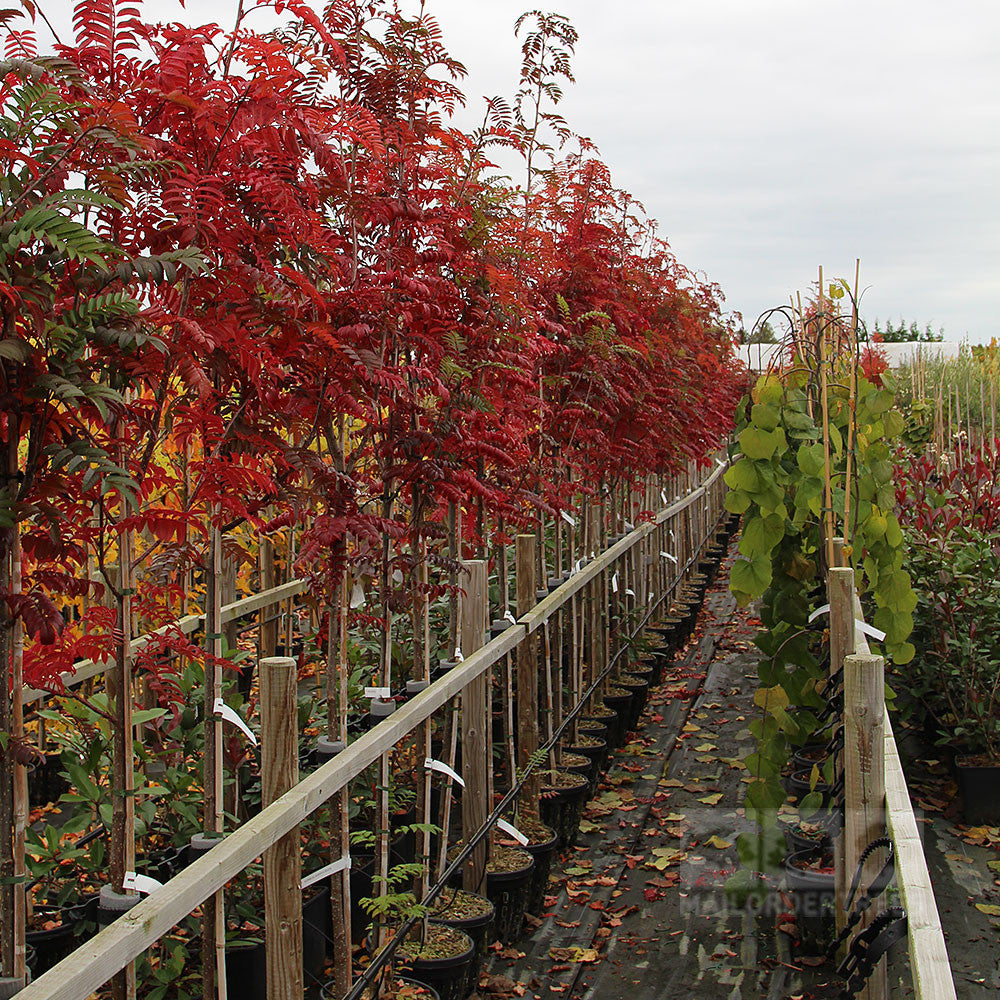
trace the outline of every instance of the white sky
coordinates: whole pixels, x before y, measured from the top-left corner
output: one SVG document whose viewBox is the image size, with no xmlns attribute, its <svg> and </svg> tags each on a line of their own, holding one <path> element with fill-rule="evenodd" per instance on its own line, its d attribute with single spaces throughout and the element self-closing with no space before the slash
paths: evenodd
<svg viewBox="0 0 1000 1000">
<path fill-rule="evenodd" d="M 681 261 L 721 285 L 730 309 L 741 311 L 748 328 L 760 312 L 808 289 L 822 263 L 826 277 L 853 277 L 855 257 L 861 257 L 864 319 L 901 319 L 944 328 L 947 338 L 986 341 L 1000 333 L 1000 3 L 990 0 L 846 0 L 824 5 L 811 0 L 690 0 L 686 2 L 555 0 L 541 8 L 565 14 L 581 33 L 573 66 L 576 79 L 559 108 L 575 131 L 594 140 L 618 185 L 642 201 Z M 471 127 L 482 115 L 481 95 L 514 96 L 521 61 L 512 25 L 530 0 L 426 0 L 442 27 L 447 47 L 470 71 L 463 85 L 469 106 L 461 125 Z M 183 12 L 176 0 L 158 0 L 143 9 L 149 19 L 231 23 L 237 0 L 189 0 Z M 69 35 L 71 0 L 41 0 L 50 18 Z"/>
</svg>

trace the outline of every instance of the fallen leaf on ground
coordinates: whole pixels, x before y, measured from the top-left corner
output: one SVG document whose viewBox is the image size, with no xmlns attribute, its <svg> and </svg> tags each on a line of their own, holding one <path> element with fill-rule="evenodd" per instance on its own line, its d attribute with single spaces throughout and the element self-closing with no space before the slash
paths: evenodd
<svg viewBox="0 0 1000 1000">
<path fill-rule="evenodd" d="M 705 796 L 698 799 L 698 801 L 712 806 L 717 805 L 723 798 L 723 793 L 717 793 L 711 795 Z"/>
<path fill-rule="evenodd" d="M 732 846 L 731 842 L 723 839 L 714 834 L 703 843 L 721 850 Z"/>
</svg>

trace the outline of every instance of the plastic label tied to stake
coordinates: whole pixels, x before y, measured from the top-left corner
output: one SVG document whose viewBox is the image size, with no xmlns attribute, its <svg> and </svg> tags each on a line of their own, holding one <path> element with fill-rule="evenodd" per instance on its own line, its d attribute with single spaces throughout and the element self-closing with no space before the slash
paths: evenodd
<svg viewBox="0 0 1000 1000">
<path fill-rule="evenodd" d="M 443 762 L 429 757 L 425 759 L 425 768 L 432 771 L 436 771 L 445 775 L 451 778 L 464 788 L 465 784 L 464 780 L 448 765 Z"/>
<path fill-rule="evenodd" d="M 497 827 L 502 831 L 512 837 L 523 846 L 529 845 L 529 838 L 507 821 L 501 818 L 497 820 Z"/>
<path fill-rule="evenodd" d="M 619 586 L 618 585 L 618 574 L 616 571 L 611 580 L 611 585 L 613 593 L 618 593 Z"/>
<path fill-rule="evenodd" d="M 503 619 L 510 622 L 512 624 L 516 624 L 516 620 L 514 616 L 508 608 L 503 615 Z"/>
<path fill-rule="evenodd" d="M 371 699 L 386 699 L 391 697 L 391 689 L 387 687 L 366 687 L 364 690 L 364 697 Z"/>
<path fill-rule="evenodd" d="M 345 870 L 350 870 L 352 866 L 352 860 L 350 855 L 344 855 L 344 856 L 328 865 L 304 877 L 301 882 L 301 889 L 305 889 L 324 878 L 331 876 Z"/>
<path fill-rule="evenodd" d="M 156 879 L 148 876 L 129 871 L 124 873 L 123 884 L 123 889 L 128 890 L 133 890 L 147 895 L 162 887 L 162 883 Z"/>
<path fill-rule="evenodd" d="M 636 597 L 635 591 L 630 588 L 627 588 L 625 592 L 627 596 Z"/>
<path fill-rule="evenodd" d="M 353 610 L 364 606 L 366 602 L 366 598 L 363 586 L 360 582 L 355 582 L 353 586 L 350 601 L 350 608 Z"/>
<path fill-rule="evenodd" d="M 661 557 L 669 560 L 676 565 L 678 561 L 675 556 L 665 551 L 660 552 Z"/>
<path fill-rule="evenodd" d="M 886 637 L 886 633 L 879 629 L 860 619 L 855 619 L 855 623 L 856 629 L 880 642 L 884 641 Z M 807 619 L 810 624 L 822 615 L 830 612 L 831 608 L 829 604 L 825 604 L 815 609 Z"/>
<path fill-rule="evenodd" d="M 214 714 L 219 715 L 222 719 L 231 723 L 241 730 L 252 743 L 255 747 L 259 744 L 255 735 L 239 714 L 229 706 L 228 707 L 220 696 L 215 701 L 213 710 Z"/>
<path fill-rule="evenodd" d="M 576 522 L 574 518 L 567 511 L 563 510 L 560 513 L 563 520 L 570 526 L 575 528 Z"/>
</svg>

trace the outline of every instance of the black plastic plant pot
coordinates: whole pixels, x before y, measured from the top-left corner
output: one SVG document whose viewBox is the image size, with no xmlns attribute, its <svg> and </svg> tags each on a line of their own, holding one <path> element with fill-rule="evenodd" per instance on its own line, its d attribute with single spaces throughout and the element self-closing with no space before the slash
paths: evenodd
<svg viewBox="0 0 1000 1000">
<path fill-rule="evenodd" d="M 59 922 L 58 926 L 45 930 L 29 930 L 26 934 L 26 943 L 34 949 L 35 961 L 32 970 L 36 977 L 45 972 L 71 953 L 83 940 L 77 936 L 77 928 L 84 924 L 92 924 L 96 918 L 97 896 L 95 895 L 77 903 L 61 907 L 51 907 L 50 919 Z M 46 908 L 35 907 L 36 916 L 44 916 Z"/>
<path fill-rule="evenodd" d="M 817 743 L 805 745 L 794 751 L 792 756 L 793 770 L 811 769 L 814 765 L 821 767 L 828 756 L 827 745 L 822 743 Z"/>
<path fill-rule="evenodd" d="M 957 782 L 962 798 L 964 819 L 968 825 L 1000 825 L 1000 764 L 991 765 L 967 758 L 957 757 L 955 763 Z"/>
<path fill-rule="evenodd" d="M 784 830 L 790 854 L 805 852 L 817 852 L 829 849 L 831 840 L 828 830 L 824 823 L 809 824 L 807 828 L 798 823 L 791 825 L 787 825 Z"/>
<path fill-rule="evenodd" d="M 587 715 L 583 717 L 583 721 L 590 723 L 599 723 L 605 727 L 605 733 L 604 737 L 607 741 L 609 752 L 622 745 L 624 741 L 623 725 L 617 712 L 607 709 L 612 714 Z"/>
<path fill-rule="evenodd" d="M 565 749 L 572 753 L 590 758 L 593 764 L 592 790 L 594 788 L 606 762 L 608 751 L 608 746 L 605 739 L 592 735 L 590 731 L 584 731 L 581 726 L 579 733 L 580 737 L 588 736 L 594 739 L 594 743 L 581 742 L 565 744 Z"/>
<path fill-rule="evenodd" d="M 431 922 L 438 922 L 464 931 L 472 939 L 475 950 L 474 960 L 469 963 L 463 997 L 470 994 L 477 988 L 480 973 L 487 959 L 489 946 L 495 938 L 494 932 L 496 916 L 495 906 L 487 897 L 474 894 L 465 895 L 474 895 L 483 904 L 484 913 L 465 917 L 449 916 L 447 906 L 440 912 L 434 911 Z"/>
<path fill-rule="evenodd" d="M 494 930 L 498 939 L 505 944 L 513 944 L 521 936 L 535 862 L 530 853 L 524 850 L 525 863 L 522 867 L 513 871 L 494 872 L 486 871 L 486 895 L 494 905 L 496 913 Z"/>
<path fill-rule="evenodd" d="M 439 994 L 433 987 L 406 976 L 396 976 L 396 982 L 414 988 L 414 993 L 406 993 L 405 1000 L 422 1000 L 440 1000 Z M 335 980 L 331 980 L 321 985 L 319 995 L 322 1000 L 340 1000 L 340 995 Z M 397 992 L 389 994 L 397 998 L 403 995 Z"/>
<path fill-rule="evenodd" d="M 542 795 L 539 805 L 540 817 L 543 823 L 555 830 L 558 840 L 558 848 L 562 850 L 572 847 L 575 842 L 589 789 L 588 783 L 580 775 L 571 775 L 581 780 L 572 784 L 547 784 L 547 777 L 542 775 Z"/>
<path fill-rule="evenodd" d="M 330 885 L 327 880 L 307 888 L 303 894 L 302 916 L 303 920 L 303 967 L 308 982 L 318 978 L 327 960 L 327 943 L 332 919 Z"/>
<path fill-rule="evenodd" d="M 400 963 L 404 965 L 407 971 L 407 977 L 419 983 L 428 985 L 438 994 L 441 1000 L 464 1000 L 470 966 L 476 961 L 476 950 L 472 938 L 466 933 L 456 928 L 450 928 L 463 936 L 467 945 L 464 951 L 457 955 L 445 958 L 411 958 L 404 952 L 405 944 L 397 952 Z"/>
<path fill-rule="evenodd" d="M 811 781 L 811 767 L 796 770 L 783 779 L 784 786 L 788 795 L 799 802 L 812 791 L 820 792 L 824 806 L 828 805 L 830 786 L 821 778 L 817 783 L 814 790 L 810 787 Z"/>
<path fill-rule="evenodd" d="M 542 843 L 525 845 L 524 849 L 533 857 L 534 863 L 525 906 L 526 912 L 539 917 L 544 909 L 544 898 L 546 894 L 553 859 L 558 849 L 558 834 L 554 831 L 552 836 Z"/>
<path fill-rule="evenodd" d="M 649 683 L 646 678 L 630 673 L 626 673 L 615 679 L 615 684 L 631 692 L 631 700 L 629 711 L 628 728 L 632 731 L 637 730 L 642 713 L 649 695 Z"/>
<path fill-rule="evenodd" d="M 561 769 L 584 777 L 590 787 L 594 787 L 596 777 L 594 769 L 594 762 L 585 755 L 577 755 L 570 751 L 565 751 L 560 762 Z"/>
<path fill-rule="evenodd" d="M 227 945 L 225 952 L 226 962 L 227 993 L 242 1000 L 266 1000 L 266 949 L 263 941 Z"/>
<path fill-rule="evenodd" d="M 807 850 L 788 855 L 784 865 L 785 882 L 791 896 L 796 917 L 796 927 L 801 950 L 805 953 L 814 955 L 825 953 L 834 938 L 836 926 L 834 909 L 835 885 L 832 856 L 813 850 Z M 819 869 L 810 866 L 819 862 Z"/>
<path fill-rule="evenodd" d="M 604 705 L 617 713 L 620 721 L 618 741 L 615 745 L 619 746 L 624 743 L 628 733 L 632 700 L 632 692 L 624 689 L 611 686 L 602 698 Z M 614 685 L 614 680 L 610 683 Z"/>
<path fill-rule="evenodd" d="M 654 687 L 658 680 L 657 676 L 659 669 L 655 664 L 656 657 L 649 655 L 645 655 L 639 662 L 628 667 L 625 673 L 645 679 L 650 687 Z"/>
</svg>

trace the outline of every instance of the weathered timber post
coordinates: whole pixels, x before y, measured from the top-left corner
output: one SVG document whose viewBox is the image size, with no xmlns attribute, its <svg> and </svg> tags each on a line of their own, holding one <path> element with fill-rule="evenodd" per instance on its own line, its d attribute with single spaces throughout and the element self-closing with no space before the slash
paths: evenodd
<svg viewBox="0 0 1000 1000">
<path fill-rule="evenodd" d="M 882 657 L 868 653 L 849 655 L 844 659 L 845 729 L 845 786 L 844 871 L 850 879 L 865 848 L 872 840 L 885 835 L 884 688 L 884 662 Z M 887 993 L 886 961 L 884 955 L 859 996 L 861 1000 L 885 1000 Z M 867 887 L 883 862 L 877 851 L 866 863 L 861 878 L 859 892 Z M 868 926 L 883 907 L 880 899 L 862 917 L 861 927 Z"/>
<path fill-rule="evenodd" d="M 855 653 L 854 591 L 854 570 L 849 568 L 835 567 L 829 571 L 827 588 L 830 607 L 829 622 L 830 676 L 843 666 L 845 657 Z M 845 839 L 842 829 L 834 840 L 836 922 L 839 931 L 846 921 L 844 910 L 848 886 L 854 871 L 846 864 L 844 851 Z"/>
<path fill-rule="evenodd" d="M 485 822 L 489 813 L 487 769 L 490 765 L 491 748 L 486 745 L 488 700 L 487 676 L 484 672 L 462 690 L 462 763 L 465 786 L 462 797 L 462 816 L 463 836 L 468 840 Z M 488 605 L 487 565 L 484 560 L 462 561 L 462 571 L 465 581 L 462 605 L 462 655 L 469 655 L 484 646 Z M 466 890 L 477 892 L 483 883 L 489 843 L 484 839 L 472 852 L 463 870 L 463 885 Z"/>
<path fill-rule="evenodd" d="M 517 689 L 518 757 L 519 766 L 523 769 L 538 750 L 538 682 L 537 637 L 532 633 L 517 645 Z M 536 536 L 531 534 L 519 534 L 516 538 L 516 582 L 518 619 L 532 611 L 536 600 Z M 541 785 L 537 769 L 527 780 L 520 801 L 522 812 L 537 818 Z"/>
<path fill-rule="evenodd" d="M 263 853 L 265 910 L 266 993 L 269 1000 L 300 1000 L 304 992 L 301 872 L 299 827 L 297 826 Z M 260 665 L 261 703 L 262 806 L 267 807 L 298 782 L 296 660 L 290 657 L 262 658 Z"/>
</svg>

